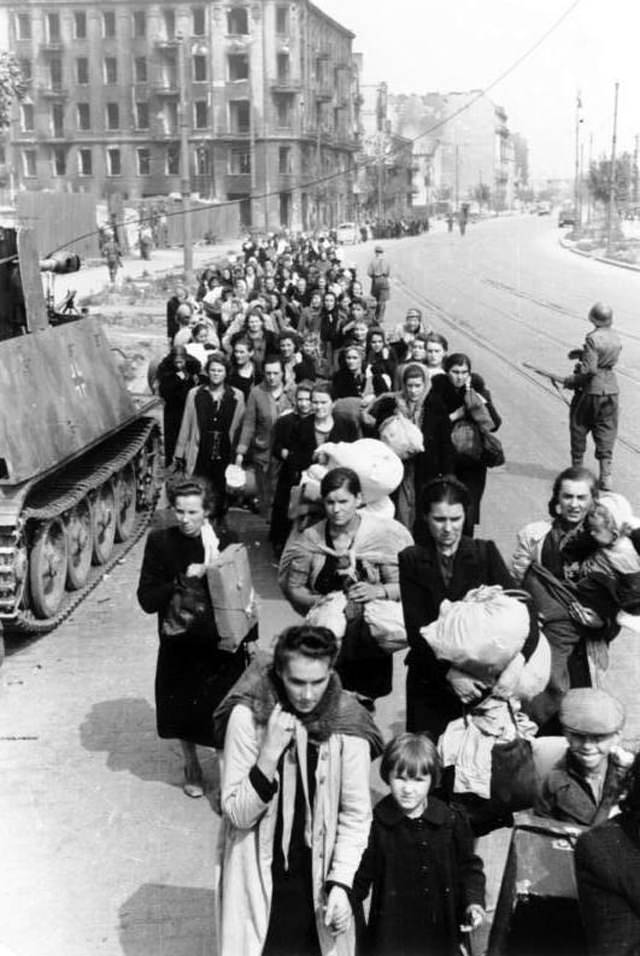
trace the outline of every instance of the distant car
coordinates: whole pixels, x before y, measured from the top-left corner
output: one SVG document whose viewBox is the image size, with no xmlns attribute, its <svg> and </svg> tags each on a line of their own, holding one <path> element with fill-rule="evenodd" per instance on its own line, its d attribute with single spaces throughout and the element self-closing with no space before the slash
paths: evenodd
<svg viewBox="0 0 640 956">
<path fill-rule="evenodd" d="M 359 240 L 359 230 L 355 222 L 345 222 L 337 225 L 336 233 L 337 241 L 344 244 L 356 244 Z"/>
<path fill-rule="evenodd" d="M 576 217 L 574 207 L 567 207 L 560 210 L 558 218 L 558 226 L 561 228 L 565 226 L 574 226 L 576 222 Z"/>
<path fill-rule="evenodd" d="M 550 215 L 551 211 L 551 204 L 546 201 L 542 201 L 537 204 L 536 212 L 538 216 Z"/>
</svg>

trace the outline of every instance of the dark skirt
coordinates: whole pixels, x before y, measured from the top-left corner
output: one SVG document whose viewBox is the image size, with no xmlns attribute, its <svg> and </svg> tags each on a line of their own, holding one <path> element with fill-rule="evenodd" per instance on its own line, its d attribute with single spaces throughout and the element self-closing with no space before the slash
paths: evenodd
<svg viewBox="0 0 640 956">
<path fill-rule="evenodd" d="M 181 739 L 205 746 L 213 746 L 212 715 L 219 703 L 243 672 L 246 660 L 244 644 L 234 654 L 219 650 L 213 640 L 187 636 L 161 639 L 158 657 L 155 684 L 156 714 L 158 735 L 166 739 Z"/>
<path fill-rule="evenodd" d="M 393 656 L 381 650 L 371 633 L 369 627 L 362 617 L 358 615 L 356 619 L 348 620 L 347 627 L 335 667 L 344 688 L 372 700 L 388 695 L 392 691 Z"/>
</svg>

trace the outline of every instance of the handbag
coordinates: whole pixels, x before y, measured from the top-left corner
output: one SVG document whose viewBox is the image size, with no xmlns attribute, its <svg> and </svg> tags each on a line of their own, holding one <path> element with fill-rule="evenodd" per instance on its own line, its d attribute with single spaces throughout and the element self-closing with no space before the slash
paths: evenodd
<svg viewBox="0 0 640 956">
<path fill-rule="evenodd" d="M 531 741 L 520 734 L 516 718 L 510 701 L 506 702 L 516 730 L 516 737 L 508 742 L 495 744 L 492 749 L 491 760 L 491 779 L 490 786 L 491 798 L 510 811 L 528 809 L 535 805 L 540 792 L 540 782 L 535 766 Z"/>
<path fill-rule="evenodd" d="M 193 577 L 180 574 L 178 578 L 169 602 L 166 613 L 162 621 L 160 632 L 162 637 L 173 639 L 189 634 L 209 632 L 215 635 L 215 629 L 211 606 L 207 591 L 207 585 L 204 578 Z"/>
<path fill-rule="evenodd" d="M 497 467 L 503 465 L 506 461 L 502 445 L 499 439 L 492 432 L 481 431 L 482 452 L 480 461 L 488 468 Z"/>
<path fill-rule="evenodd" d="M 463 462 L 480 463 L 484 452 L 482 435 L 477 424 L 467 418 L 461 418 L 454 423 L 451 432 L 451 442 L 457 457 Z"/>
</svg>

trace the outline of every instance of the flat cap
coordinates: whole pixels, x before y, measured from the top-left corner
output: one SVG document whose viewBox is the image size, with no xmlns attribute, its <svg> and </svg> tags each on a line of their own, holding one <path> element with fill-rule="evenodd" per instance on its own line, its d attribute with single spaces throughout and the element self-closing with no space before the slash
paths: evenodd
<svg viewBox="0 0 640 956">
<path fill-rule="evenodd" d="M 376 252 L 384 252 L 384 250 L 382 246 L 380 245 L 375 245 L 374 250 Z"/>
<path fill-rule="evenodd" d="M 560 722 L 565 729 L 580 734 L 606 735 L 615 733 L 621 729 L 625 720 L 625 711 L 621 702 L 604 691 L 596 688 L 576 688 L 568 691 L 562 701 L 559 713 Z"/>
</svg>

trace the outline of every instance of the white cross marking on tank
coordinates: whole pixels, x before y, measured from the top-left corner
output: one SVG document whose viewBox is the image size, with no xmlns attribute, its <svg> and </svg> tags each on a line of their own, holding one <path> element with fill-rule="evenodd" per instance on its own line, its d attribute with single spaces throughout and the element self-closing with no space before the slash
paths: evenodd
<svg viewBox="0 0 640 956">
<path fill-rule="evenodd" d="M 72 381 L 76 390 L 84 397 L 86 394 L 86 381 L 83 376 L 74 357 L 73 353 L 70 349 L 70 362 L 72 374 Z"/>
</svg>

